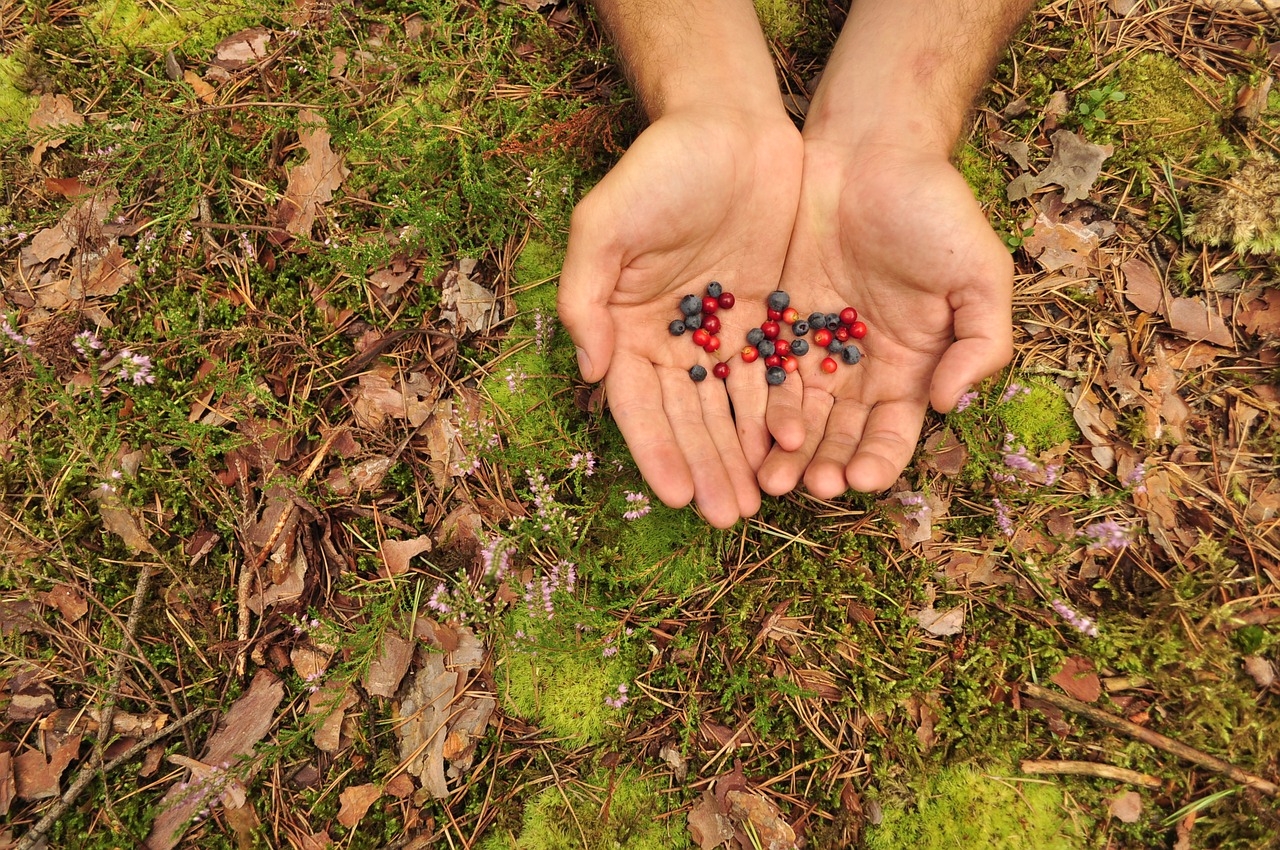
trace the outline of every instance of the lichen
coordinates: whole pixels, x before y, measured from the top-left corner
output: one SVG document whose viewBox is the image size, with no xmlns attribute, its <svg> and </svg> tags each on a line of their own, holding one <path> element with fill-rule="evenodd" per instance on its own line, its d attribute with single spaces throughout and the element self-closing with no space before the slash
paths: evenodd
<svg viewBox="0 0 1280 850">
<path fill-rule="evenodd" d="M 988 850 L 1076 850 L 1086 845 L 1078 820 L 1085 817 L 1077 810 L 1074 818 L 1065 811 L 1063 791 L 1052 783 L 1012 783 L 992 778 L 971 767 L 953 767 L 937 772 L 915 787 L 914 805 L 895 801 L 883 806 L 883 821 L 866 832 L 866 850 L 952 850 L 963 846 Z"/>
<path fill-rule="evenodd" d="M 88 7 L 84 24 L 105 40 L 133 47 L 170 48 L 180 44 L 193 55 L 209 48 L 219 40 L 254 21 L 250 4 L 233 0 L 175 0 L 154 6 L 133 0 L 100 0 Z"/>
<path fill-rule="evenodd" d="M 618 685 L 627 681 L 625 663 L 617 657 L 605 659 L 598 650 L 567 647 L 541 648 L 521 645 L 514 638 L 505 643 L 501 655 L 506 661 L 497 669 L 504 706 L 518 716 L 543 725 L 556 736 L 566 739 L 569 747 L 601 742 L 618 710 L 606 705 L 605 699 L 616 694 Z"/>
<path fill-rule="evenodd" d="M 1233 247 L 1239 253 L 1268 254 L 1280 251 L 1280 161 L 1270 155 L 1254 155 L 1248 159 L 1224 185 L 1203 191 L 1193 196 L 1193 202 L 1198 208 L 1191 218 L 1185 234 L 1189 239 L 1202 244 Z"/>
</svg>

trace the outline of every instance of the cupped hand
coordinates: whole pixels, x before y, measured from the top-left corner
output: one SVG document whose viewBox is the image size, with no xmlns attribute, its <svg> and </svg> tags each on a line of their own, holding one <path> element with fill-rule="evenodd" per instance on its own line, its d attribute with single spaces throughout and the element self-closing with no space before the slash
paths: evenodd
<svg viewBox="0 0 1280 850">
<path fill-rule="evenodd" d="M 676 508 L 695 500 L 709 523 L 724 528 L 759 509 L 760 495 L 755 473 L 768 453 L 771 441 L 764 420 L 768 394 L 761 363 L 745 364 L 738 357 L 747 329 L 760 321 L 764 296 L 778 285 L 800 191 L 801 137 L 779 108 L 776 115 L 764 116 L 711 108 L 664 114 L 644 131 L 617 164 L 575 208 L 560 285 L 559 312 L 576 345 L 583 379 L 604 381 L 609 406 L 644 478 L 663 502 Z M 667 330 L 685 293 L 702 295 L 714 279 L 739 301 L 733 310 L 720 311 L 722 349 L 710 355 L 694 344 L 689 333 L 673 338 Z M 731 363 L 729 380 L 691 381 L 689 367 L 700 363 L 709 371 L 717 360 Z"/>
<path fill-rule="evenodd" d="M 1012 357 L 1011 299 L 1013 266 L 1009 253 L 987 221 L 964 179 L 943 157 L 899 147 L 859 148 L 835 141 L 806 139 L 802 193 L 781 285 L 802 314 L 854 306 L 869 332 L 858 344 L 864 355 L 858 365 L 841 365 L 830 375 L 818 368 L 825 353 L 815 347 L 801 361 L 801 369 L 769 394 L 767 423 L 778 441 L 757 473 L 762 489 L 771 494 L 786 493 L 803 480 L 810 493 L 826 499 L 852 489 L 870 492 L 889 487 L 911 459 L 929 403 L 940 413 L 951 410 L 967 387 L 1001 369 Z"/>
</svg>

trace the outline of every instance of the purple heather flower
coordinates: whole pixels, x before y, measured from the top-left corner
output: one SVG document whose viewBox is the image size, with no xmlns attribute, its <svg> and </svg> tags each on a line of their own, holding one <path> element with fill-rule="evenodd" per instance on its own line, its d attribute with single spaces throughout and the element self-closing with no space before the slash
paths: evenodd
<svg viewBox="0 0 1280 850">
<path fill-rule="evenodd" d="M 1027 456 L 1027 448 L 1020 443 L 1014 448 L 1015 435 L 1011 433 L 1006 433 L 1004 445 L 1002 447 L 1002 458 L 1004 463 L 1008 468 L 1029 473 L 1039 472 L 1039 466 Z"/>
<path fill-rule="evenodd" d="M 615 697 L 606 697 L 604 701 L 607 706 L 617 709 L 619 709 L 629 701 L 628 692 L 628 686 L 625 684 L 619 684 Z"/>
<path fill-rule="evenodd" d="M 1113 519 L 1109 519 L 1089 525 L 1079 535 L 1087 539 L 1087 549 L 1091 552 L 1108 550 L 1112 551 L 1122 549 L 1130 542 L 1130 531 L 1122 526 Z"/>
<path fill-rule="evenodd" d="M 1099 631 L 1095 623 L 1090 619 L 1071 608 L 1065 601 L 1056 598 L 1051 604 L 1054 610 L 1071 626 L 1082 633 L 1090 637 L 1098 637 Z"/>
<path fill-rule="evenodd" d="M 8 317 L 0 316 L 0 334 L 2 334 L 16 344 L 28 348 L 34 348 L 36 344 L 32 337 L 21 334 L 11 323 Z"/>
<path fill-rule="evenodd" d="M 256 259 L 256 250 L 251 240 L 246 232 L 239 232 L 239 241 L 242 252 L 246 260 L 252 261 Z"/>
<path fill-rule="evenodd" d="M 651 505 L 647 496 L 641 493 L 630 491 L 625 492 L 625 501 L 634 506 L 622 514 L 624 519 L 630 521 L 640 518 L 651 512 Z"/>
<path fill-rule="evenodd" d="M 1146 493 L 1145 479 L 1147 471 L 1145 462 L 1140 462 L 1125 477 L 1122 483 L 1127 487 L 1132 487 L 1135 493 Z"/>
<path fill-rule="evenodd" d="M 86 359 L 92 359 L 93 355 L 92 352 L 103 350 L 103 345 L 99 338 L 91 331 L 85 330 L 76 335 L 72 343 L 73 346 L 80 355 Z"/>
<path fill-rule="evenodd" d="M 576 470 L 581 467 L 585 476 L 588 477 L 593 476 L 596 464 L 596 459 L 591 451 L 575 453 L 571 458 L 569 465 L 569 470 Z"/>
<path fill-rule="evenodd" d="M 978 397 L 978 392 L 970 390 L 965 393 L 959 398 L 953 412 L 961 412 L 968 408 Z"/>
<path fill-rule="evenodd" d="M 155 379 L 151 371 L 152 363 L 149 357 L 137 354 L 126 349 L 120 352 L 120 365 L 118 376 L 121 380 L 130 380 L 134 385 L 153 384 Z"/>
<path fill-rule="evenodd" d="M 1012 537 L 1014 533 L 1014 527 L 1009 510 L 1005 504 L 998 498 L 993 498 L 992 503 L 995 510 L 995 515 L 997 524 L 1003 533 L 1008 537 Z"/>
<path fill-rule="evenodd" d="M 1001 398 L 999 403 L 1004 403 L 1009 401 L 1019 394 L 1031 394 L 1031 389 L 1013 381 L 1006 389 Z"/>
<path fill-rule="evenodd" d="M 527 374 L 522 371 L 517 372 L 509 368 L 505 374 L 505 380 L 509 390 L 513 394 L 519 392 L 519 387 L 521 382 L 527 379 Z"/>
</svg>

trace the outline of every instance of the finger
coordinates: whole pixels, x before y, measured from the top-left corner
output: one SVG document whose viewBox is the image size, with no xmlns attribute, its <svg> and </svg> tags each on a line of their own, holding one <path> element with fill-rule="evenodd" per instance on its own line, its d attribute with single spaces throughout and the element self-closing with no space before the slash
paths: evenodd
<svg viewBox="0 0 1280 850">
<path fill-rule="evenodd" d="M 809 425 L 805 432 L 803 443 L 794 451 L 787 451 L 778 445 L 772 449 L 757 475 L 761 488 L 771 495 L 783 495 L 796 487 L 822 439 L 824 431 L 834 400 L 828 392 L 810 388 L 803 394 L 802 413 Z"/>
<path fill-rule="evenodd" d="M 766 413 L 766 423 L 773 438 L 784 451 L 796 451 L 805 443 L 807 436 L 807 427 L 815 424 L 808 418 L 804 407 L 805 385 L 798 372 L 792 372 L 782 384 L 768 387 L 768 403 Z"/>
<path fill-rule="evenodd" d="M 615 331 L 607 306 L 617 284 L 621 271 L 621 251 L 616 247 L 600 204 L 589 193 L 577 206 L 572 215 L 567 250 L 560 277 L 558 296 L 559 317 L 575 344 L 580 371 L 584 380 L 595 381 L 602 379 L 610 366 L 614 347 Z"/>
<path fill-rule="evenodd" d="M 612 414 L 644 479 L 663 503 L 674 508 L 684 507 L 695 496 L 693 479 L 663 406 L 663 389 L 653 364 L 630 355 L 620 354 L 605 382 L 606 394 Z"/>
<path fill-rule="evenodd" d="M 910 460 L 922 428 L 925 410 L 924 400 L 903 400 L 877 404 L 869 413 L 854 455 L 846 470 L 846 478 L 851 488 L 864 492 L 875 492 L 891 486 Z"/>
<path fill-rule="evenodd" d="M 835 498 L 850 488 L 845 472 L 859 445 L 870 408 L 865 404 L 850 398 L 840 398 L 834 404 L 828 417 L 823 438 L 804 473 L 804 481 L 807 490 L 818 498 L 827 499 Z"/>
<path fill-rule="evenodd" d="M 730 373 L 726 381 L 736 427 L 737 438 L 747 462 L 753 471 L 758 471 L 773 444 L 766 422 L 766 411 L 769 394 L 765 376 L 765 368 L 761 359 L 748 364 L 737 356 L 729 361 Z"/>
<path fill-rule="evenodd" d="M 699 393 L 708 432 L 719 453 L 721 461 L 727 473 L 740 516 L 751 516 L 759 510 L 761 499 L 754 468 L 750 465 L 739 441 L 738 428 L 730 409 L 727 388 L 719 381 L 704 381 L 699 387 Z"/>
<path fill-rule="evenodd" d="M 729 476 L 705 421 L 700 390 L 684 370 L 660 367 L 659 374 L 663 408 L 687 469 L 692 477 L 694 499 L 708 523 L 718 528 L 728 528 L 739 519 L 738 501 Z"/>
<path fill-rule="evenodd" d="M 999 263 L 994 263 L 977 284 L 963 289 L 953 315 L 955 342 L 945 351 L 934 372 L 930 388 L 930 401 L 935 410 L 942 413 L 949 412 L 968 388 L 1002 369 L 1012 358 L 1013 351 L 1011 307 L 1012 293 L 1012 261 L 1003 253 Z"/>
</svg>

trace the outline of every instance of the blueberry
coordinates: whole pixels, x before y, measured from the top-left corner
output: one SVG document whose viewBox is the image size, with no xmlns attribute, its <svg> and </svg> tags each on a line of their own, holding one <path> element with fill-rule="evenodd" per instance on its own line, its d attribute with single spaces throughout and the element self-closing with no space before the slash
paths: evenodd
<svg viewBox="0 0 1280 850">
<path fill-rule="evenodd" d="M 839 354 L 843 351 L 845 344 L 837 339 L 833 338 L 832 339 L 826 348 L 829 353 L 833 355 Z"/>
<path fill-rule="evenodd" d="M 790 298 L 787 292 L 779 290 L 771 293 L 768 297 L 767 303 L 769 308 L 780 312 L 786 309 L 790 303 Z"/>
<path fill-rule="evenodd" d="M 680 311 L 686 316 L 692 316 L 701 312 L 702 308 L 702 298 L 693 294 L 688 294 L 680 301 Z"/>
<path fill-rule="evenodd" d="M 846 344 L 841 354 L 844 363 L 851 365 L 857 364 L 860 360 L 862 356 L 860 349 L 856 346 L 852 344 Z"/>
<path fill-rule="evenodd" d="M 793 355 L 798 356 L 803 356 L 809 352 L 809 343 L 803 339 L 794 339 L 790 345 L 790 350 Z"/>
<path fill-rule="evenodd" d="M 694 365 L 689 371 L 690 378 L 696 382 L 702 382 L 707 376 L 707 369 L 701 365 Z"/>
<path fill-rule="evenodd" d="M 826 325 L 828 329 L 835 329 L 840 325 L 839 314 L 834 312 L 825 314 Z"/>
<path fill-rule="evenodd" d="M 762 329 L 758 328 L 752 328 L 746 335 L 746 342 L 750 345 L 757 346 L 765 339 Z"/>
<path fill-rule="evenodd" d="M 711 297 L 718 299 L 723 292 L 723 287 L 718 281 L 711 281 L 706 288 L 706 294 Z"/>
<path fill-rule="evenodd" d="M 775 366 L 769 367 L 766 371 L 766 382 L 770 385 L 775 386 L 780 385 L 786 381 L 786 371 L 781 367 Z"/>
<path fill-rule="evenodd" d="M 686 323 L 680 320 L 673 320 L 669 326 L 669 331 L 672 336 L 680 336 L 686 332 Z"/>
<path fill-rule="evenodd" d="M 775 354 L 776 352 L 776 347 L 774 342 L 763 338 L 756 346 L 759 353 L 762 358 L 766 358 Z"/>
<path fill-rule="evenodd" d="M 794 335 L 798 337 L 806 335 L 810 329 L 810 324 L 804 320 L 797 320 L 792 326 L 792 331 Z"/>
<path fill-rule="evenodd" d="M 814 312 L 808 318 L 808 324 L 811 329 L 816 330 L 822 330 L 827 327 L 826 316 L 824 313 Z"/>
<path fill-rule="evenodd" d="M 684 319 L 684 323 L 687 329 L 692 330 L 696 330 L 702 327 L 703 321 L 703 314 L 699 312 L 688 316 Z"/>
</svg>

